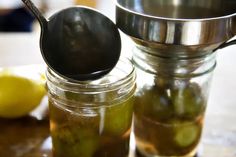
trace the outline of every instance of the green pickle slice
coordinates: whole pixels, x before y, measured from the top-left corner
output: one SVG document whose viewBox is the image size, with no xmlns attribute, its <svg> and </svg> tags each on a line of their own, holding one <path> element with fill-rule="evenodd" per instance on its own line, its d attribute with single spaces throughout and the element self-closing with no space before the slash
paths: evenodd
<svg viewBox="0 0 236 157">
<path fill-rule="evenodd" d="M 180 124 L 181 125 L 175 127 L 174 131 L 175 133 L 174 140 L 179 147 L 187 147 L 193 144 L 198 140 L 200 132 L 200 130 L 199 126 L 195 125 L 196 124 L 186 123 L 187 122 Z"/>
<path fill-rule="evenodd" d="M 92 157 L 94 153 L 98 147 L 98 138 L 95 133 L 92 130 L 88 129 L 74 128 L 72 129 L 64 128 L 52 133 L 53 139 L 54 139 L 53 142 L 54 147 L 57 151 L 56 152 L 56 156 L 61 157 L 65 157 L 63 156 L 70 157 L 80 156 L 87 157 Z"/>
<path fill-rule="evenodd" d="M 135 106 L 134 111 L 135 109 L 136 114 L 140 115 L 144 115 L 150 118 L 161 121 L 164 121 L 170 118 L 173 114 L 173 107 L 172 103 L 167 94 L 166 90 L 158 87 L 157 86 L 153 86 L 151 87 L 144 87 L 140 92 L 135 95 Z"/>
<path fill-rule="evenodd" d="M 106 110 L 105 114 L 104 131 L 107 133 L 114 135 L 121 135 L 123 134 L 130 129 L 132 120 L 133 104 L 133 97 L 130 98 L 124 102 L 120 103 L 122 104 L 115 104 L 110 106 L 112 107 L 107 107 Z"/>
<path fill-rule="evenodd" d="M 174 106 L 175 112 L 178 115 L 182 115 L 186 117 L 193 117 L 193 118 L 201 114 L 204 110 L 205 103 L 199 86 L 195 83 L 192 83 L 184 87 L 172 90 L 172 95 L 171 93 L 172 101 Z"/>
</svg>

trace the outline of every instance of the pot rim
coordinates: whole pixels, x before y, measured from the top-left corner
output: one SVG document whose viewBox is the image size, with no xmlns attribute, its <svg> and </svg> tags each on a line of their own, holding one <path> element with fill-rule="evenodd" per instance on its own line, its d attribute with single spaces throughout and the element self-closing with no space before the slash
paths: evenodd
<svg viewBox="0 0 236 157">
<path fill-rule="evenodd" d="M 231 18 L 235 16 L 236 16 L 236 10 L 235 13 L 229 14 L 227 15 L 208 18 L 196 18 L 192 19 L 182 18 L 171 18 L 167 17 L 155 16 L 151 15 L 138 12 L 132 10 L 127 8 L 119 3 L 118 0 L 115 0 L 116 7 L 117 7 L 127 12 L 128 13 L 129 13 L 140 16 L 151 19 L 160 20 L 172 21 L 183 22 L 202 22 L 216 20 Z"/>
</svg>

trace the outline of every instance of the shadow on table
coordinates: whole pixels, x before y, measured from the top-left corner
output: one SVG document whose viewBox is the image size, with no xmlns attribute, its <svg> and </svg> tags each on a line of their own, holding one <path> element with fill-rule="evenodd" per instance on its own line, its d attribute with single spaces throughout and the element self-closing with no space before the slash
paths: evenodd
<svg viewBox="0 0 236 157">
<path fill-rule="evenodd" d="M 0 135 L 0 156 L 3 157 L 41 157 L 47 155 L 51 153 L 51 151 L 46 149 L 45 144 L 49 136 L 49 123 L 48 118 L 41 120 L 35 119 L 37 118 L 30 116 L 29 116 L 17 119 L 0 119 L 0 126 L 1 130 Z"/>
<path fill-rule="evenodd" d="M 135 154 L 134 157 L 145 157 L 145 156 L 141 154 L 138 150 L 135 150 Z M 199 157 L 201 157 L 197 155 L 197 154 L 193 157 Z"/>
</svg>

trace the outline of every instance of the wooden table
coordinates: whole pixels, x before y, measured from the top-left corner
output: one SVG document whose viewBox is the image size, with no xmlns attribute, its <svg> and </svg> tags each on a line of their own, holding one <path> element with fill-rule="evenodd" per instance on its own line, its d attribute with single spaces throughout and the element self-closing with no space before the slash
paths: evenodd
<svg viewBox="0 0 236 157">
<path fill-rule="evenodd" d="M 209 103 L 207 111 L 203 136 L 199 150 L 199 157 L 236 157 L 236 110 L 236 73 L 235 69 L 236 65 L 236 46 L 232 46 L 219 51 L 218 52 L 218 64 L 216 68 L 212 85 Z M 50 142 L 48 124 L 48 118 L 41 119 L 36 117 L 31 116 L 20 119 L 12 120 L 0 119 L 0 157 L 50 157 Z M 42 64 L 44 63 L 39 50 L 38 37 L 39 39 L 38 32 L 33 33 L 5 34 L 0 34 L 0 66 L 14 66 L 34 64 Z M 130 56 L 132 50 L 130 45 L 132 45 L 131 41 L 126 37 L 123 36 L 123 47 L 122 56 Z M 134 145 L 132 144 L 131 148 L 133 149 Z"/>
</svg>

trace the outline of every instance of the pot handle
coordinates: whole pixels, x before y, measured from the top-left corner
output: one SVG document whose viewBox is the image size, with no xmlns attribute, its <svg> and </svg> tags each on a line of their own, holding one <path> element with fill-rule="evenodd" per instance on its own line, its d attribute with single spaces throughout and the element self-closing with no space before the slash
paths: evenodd
<svg viewBox="0 0 236 157">
<path fill-rule="evenodd" d="M 232 45 L 236 45 L 236 39 L 235 39 L 231 41 L 228 41 L 222 44 L 217 48 L 213 51 L 215 51 L 219 49 L 221 49 Z"/>
</svg>

